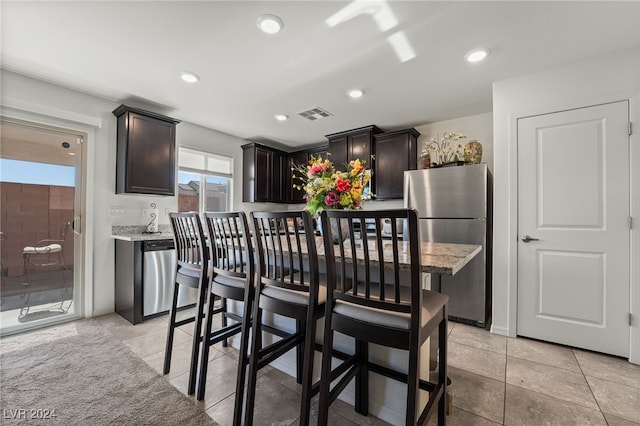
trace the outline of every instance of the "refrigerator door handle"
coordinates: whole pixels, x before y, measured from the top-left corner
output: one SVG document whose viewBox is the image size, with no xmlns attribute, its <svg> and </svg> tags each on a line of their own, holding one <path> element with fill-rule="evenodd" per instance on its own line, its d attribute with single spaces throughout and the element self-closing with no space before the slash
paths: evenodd
<svg viewBox="0 0 640 426">
<path fill-rule="evenodd" d="M 522 242 L 529 243 L 527 242 L 534 241 L 539 241 L 539 239 L 537 238 L 530 237 L 529 235 L 525 235 L 523 239 L 522 237 Z"/>
</svg>

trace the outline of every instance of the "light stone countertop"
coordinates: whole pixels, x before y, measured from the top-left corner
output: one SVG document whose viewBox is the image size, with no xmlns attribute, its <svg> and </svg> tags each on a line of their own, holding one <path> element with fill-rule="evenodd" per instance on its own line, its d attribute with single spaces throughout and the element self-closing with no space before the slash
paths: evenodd
<svg viewBox="0 0 640 426">
<path fill-rule="evenodd" d="M 455 275 L 481 251 L 482 247 L 478 245 L 426 242 L 421 242 L 421 256 L 422 272 L 445 275 Z M 408 242 L 402 241 L 397 241 L 398 249 L 399 262 L 402 269 L 409 269 L 410 263 Z M 385 241 L 383 246 L 384 258 L 391 259 L 393 254 L 392 247 L 393 241 Z M 316 245 L 318 252 L 318 257 L 324 261 L 324 248 L 322 237 L 316 237 Z M 356 258 L 364 258 L 364 250 L 356 248 Z M 347 246 L 345 249 L 345 257 L 351 257 L 351 249 Z M 377 253 L 370 251 L 371 260 L 377 259 Z M 335 252 L 335 256 L 340 256 L 340 249 L 336 245 Z"/>
<path fill-rule="evenodd" d="M 445 275 L 455 275 L 481 251 L 482 247 L 478 245 L 426 242 L 421 242 L 421 256 L 422 272 Z M 173 234 L 168 225 L 160 225 L 158 233 L 153 234 L 143 233 L 144 226 L 113 226 L 111 238 L 127 241 L 149 241 L 169 239 L 173 239 Z M 397 241 L 400 266 L 408 269 L 410 265 L 409 261 L 408 242 Z M 323 237 L 315 237 L 317 252 L 320 261 L 325 261 Z M 385 240 L 383 246 L 385 258 L 392 258 L 392 240 Z M 364 258 L 363 250 L 356 248 L 356 258 Z M 345 249 L 345 256 L 351 258 L 351 251 L 349 245 Z M 370 251 L 370 255 L 373 261 L 377 259 L 376 251 Z M 335 256 L 340 257 L 339 247 L 335 246 Z M 304 245 L 304 237 L 300 240 Z M 373 240 L 368 241 L 372 245 Z M 306 251 L 306 247 L 301 248 Z M 370 246 L 370 250 L 374 247 Z"/>
<path fill-rule="evenodd" d="M 120 240 L 136 242 L 137 241 L 149 241 L 173 239 L 173 234 L 169 225 L 159 225 L 159 233 L 144 233 L 145 226 L 112 226 L 112 231 L 111 238 Z"/>
<path fill-rule="evenodd" d="M 482 250 L 482 245 L 475 245 L 450 243 L 421 242 L 421 269 L 423 273 L 446 275 L 455 275 Z M 384 259 L 393 259 L 392 244 L 397 244 L 400 268 L 409 270 L 410 264 L 409 247 L 408 242 L 402 241 L 393 242 L 389 240 L 384 242 L 383 247 Z M 315 237 L 316 247 L 318 258 L 321 262 L 325 260 L 323 237 Z M 374 241 L 369 239 L 369 256 L 372 261 L 377 261 L 378 257 L 373 245 Z M 352 258 L 350 244 L 347 239 L 345 249 L 345 257 L 349 263 Z M 356 259 L 364 259 L 364 251 L 361 245 L 356 247 Z M 305 240 L 301 238 L 301 249 L 304 255 L 307 250 Z M 336 257 L 340 257 L 340 248 L 336 244 L 334 253 Z M 283 248 L 287 247 L 287 243 L 283 243 Z M 393 263 L 388 262 L 391 268 Z"/>
</svg>

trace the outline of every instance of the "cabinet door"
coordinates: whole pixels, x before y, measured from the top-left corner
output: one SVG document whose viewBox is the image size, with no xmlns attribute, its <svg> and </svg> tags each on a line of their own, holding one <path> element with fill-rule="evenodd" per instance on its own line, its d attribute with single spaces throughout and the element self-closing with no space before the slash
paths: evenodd
<svg viewBox="0 0 640 426">
<path fill-rule="evenodd" d="M 303 186 L 304 182 L 301 178 L 305 176 L 301 173 L 290 169 L 292 169 L 295 165 L 304 165 L 308 164 L 309 154 L 307 151 L 292 154 L 289 158 L 289 197 L 288 201 L 292 203 L 301 203 L 305 202 L 305 193 L 304 189 L 297 189 L 292 186 L 297 185 Z"/>
<path fill-rule="evenodd" d="M 126 143 L 126 171 L 124 192 L 164 195 L 174 195 L 175 189 L 175 124 L 133 113 L 129 113 L 128 132 Z"/>
<path fill-rule="evenodd" d="M 281 203 L 286 202 L 288 192 L 287 181 L 288 183 L 287 174 L 287 158 L 285 154 L 277 151 L 272 151 L 272 168 L 271 179 L 272 189 L 270 202 Z"/>
<path fill-rule="evenodd" d="M 380 134 L 375 136 L 375 154 L 376 156 L 374 170 L 374 191 L 378 200 L 403 198 L 404 170 L 416 170 L 416 150 L 417 132 L 413 130 L 395 134 Z"/>
<path fill-rule="evenodd" d="M 346 136 L 341 136 L 334 139 L 330 139 L 329 144 L 329 151 L 330 155 L 329 158 L 333 163 L 335 168 L 342 171 L 346 170 L 345 164 L 348 160 L 349 155 L 350 155 L 348 147 L 348 136 L 344 135 Z"/>
<path fill-rule="evenodd" d="M 112 112 L 117 118 L 117 149 L 116 172 L 116 193 L 135 193 L 157 195 L 175 195 L 175 161 L 176 157 L 175 138 L 175 126 L 181 121 L 158 114 L 124 105 L 121 105 Z"/>
<path fill-rule="evenodd" d="M 347 161 L 358 159 L 366 161 L 367 168 L 372 166 L 371 154 L 372 156 L 372 137 L 371 132 L 365 132 L 363 133 L 356 134 L 349 136 L 349 142 L 350 152 Z"/>
<path fill-rule="evenodd" d="M 258 202 L 267 202 L 271 201 L 272 193 L 272 181 L 270 177 L 272 176 L 272 163 L 273 151 L 256 146 L 255 151 L 255 161 L 254 165 L 255 169 L 255 189 L 254 200 Z"/>
</svg>

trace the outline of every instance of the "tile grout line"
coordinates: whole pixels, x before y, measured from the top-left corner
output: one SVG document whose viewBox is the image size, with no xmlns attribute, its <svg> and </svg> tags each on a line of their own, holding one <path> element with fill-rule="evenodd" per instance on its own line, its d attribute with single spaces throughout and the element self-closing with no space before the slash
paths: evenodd
<svg viewBox="0 0 640 426">
<path fill-rule="evenodd" d="M 571 352 L 575 359 L 579 369 L 580 369 L 580 373 L 573 371 L 540 363 L 523 358 L 513 356 L 513 358 L 520 359 L 547 367 L 557 368 L 560 370 L 582 375 L 596 404 L 597 410 L 591 407 L 588 407 L 579 403 L 565 400 L 552 395 L 546 394 L 515 384 L 511 384 L 511 385 L 529 392 L 540 394 L 567 404 L 571 404 L 599 412 L 607 425 L 608 423 L 600 405 L 591 388 L 576 356 L 573 348 L 571 348 Z M 507 368 L 505 368 L 505 417 L 506 415 L 506 374 Z M 509 362 L 508 360 L 509 356 L 507 353 L 507 367 Z M 507 346 L 509 343 L 507 340 Z"/>
<path fill-rule="evenodd" d="M 574 349 L 572 347 L 571 352 L 585 381 L 590 392 L 595 402 L 602 417 L 605 422 L 605 424 L 609 425 L 609 423 L 605 416 L 601 406 L 593 391 L 593 390 L 587 378 L 577 357 Z"/>
<path fill-rule="evenodd" d="M 583 374 L 578 362 L 576 361 L 580 370 L 580 372 L 579 372 L 565 368 L 539 362 L 529 359 L 513 355 L 508 355 L 508 353 L 507 352 L 507 356 L 533 363 L 543 366 L 558 369 L 567 372 L 577 374 Z M 571 351 L 573 352 L 572 348 Z"/>
<path fill-rule="evenodd" d="M 517 387 L 527 392 L 543 395 L 543 396 L 554 399 L 563 403 L 573 405 L 590 410 L 600 412 L 604 417 L 604 413 L 601 410 L 599 405 L 596 400 L 597 409 L 583 405 L 579 403 L 566 400 L 556 397 L 557 396 L 547 394 L 540 392 L 521 386 L 517 384 L 509 384 L 512 386 Z"/>
</svg>

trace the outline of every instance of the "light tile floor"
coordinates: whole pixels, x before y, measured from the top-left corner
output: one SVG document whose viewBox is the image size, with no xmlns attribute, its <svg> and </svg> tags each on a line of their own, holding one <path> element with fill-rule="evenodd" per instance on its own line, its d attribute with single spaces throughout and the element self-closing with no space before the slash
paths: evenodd
<svg viewBox="0 0 640 426">
<path fill-rule="evenodd" d="M 633 365 L 622 359 L 523 338 L 511 338 L 495 335 L 476 327 L 450 322 L 449 347 L 449 375 L 452 379 L 453 413 L 447 419 L 449 425 L 580 425 L 640 426 L 640 366 Z M 293 378 L 271 367 L 266 367 L 260 372 L 255 413 L 255 425 L 297 425 L 300 387 Z M 231 425 L 238 351 L 217 344 L 211 350 L 207 382 L 218 386 L 208 386 L 204 402 L 199 402 L 192 396 L 194 403 L 202 407 L 220 425 Z M 96 319 L 160 374 L 162 368 L 167 322 L 166 315 L 134 326 L 116 314 L 110 314 Z M 192 329 L 190 323 L 176 332 L 171 371 L 165 378 L 182 392 L 186 392 Z M 338 400 L 331 406 L 330 425 L 384 425 L 388 423 L 371 416 L 365 417 L 355 413 L 350 405 Z M 433 418 L 429 425 L 436 424 Z"/>
</svg>

